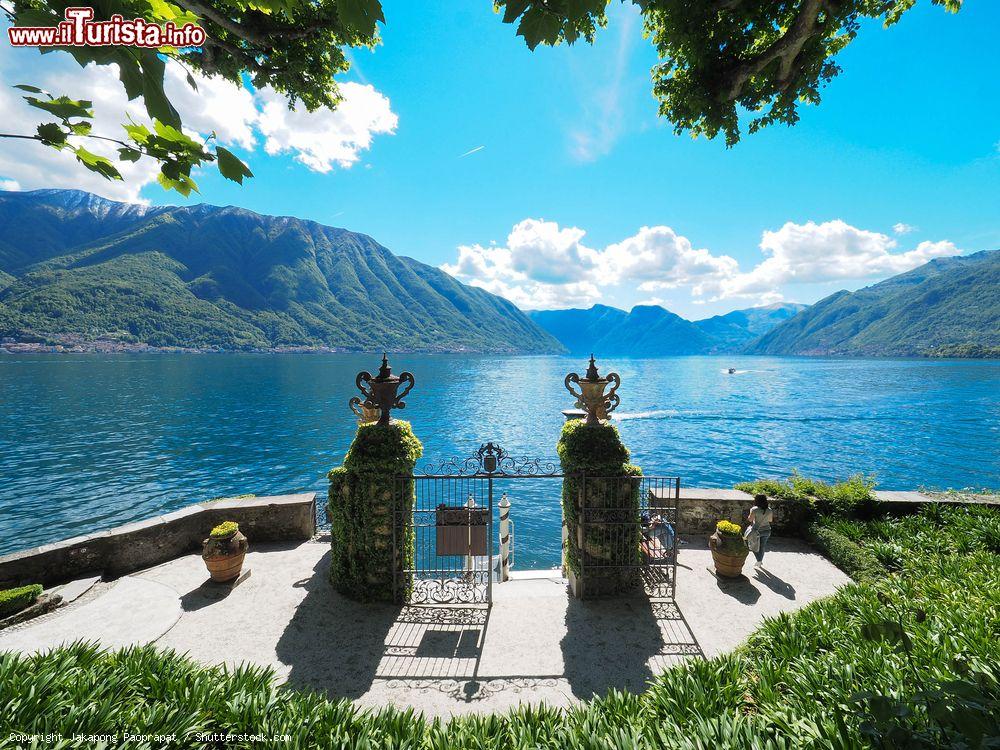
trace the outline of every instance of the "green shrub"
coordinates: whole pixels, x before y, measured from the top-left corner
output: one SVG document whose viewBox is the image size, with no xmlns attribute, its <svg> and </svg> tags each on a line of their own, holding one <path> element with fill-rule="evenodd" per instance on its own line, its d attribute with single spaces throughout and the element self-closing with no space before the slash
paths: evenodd
<svg viewBox="0 0 1000 750">
<path fill-rule="evenodd" d="M 805 535 L 807 540 L 830 559 L 837 567 L 856 580 L 865 580 L 876 579 L 884 572 L 884 568 L 873 554 L 836 530 L 819 522 L 814 522 L 808 527 Z"/>
<path fill-rule="evenodd" d="M 412 510 L 414 499 L 414 483 L 399 479 L 410 475 L 422 453 L 422 446 L 407 421 L 393 420 L 387 427 L 373 423 L 360 426 L 342 465 L 329 472 L 329 501 L 327 509 L 331 527 L 332 546 L 330 578 L 335 588 L 343 594 L 362 601 L 388 601 L 393 599 L 395 579 L 401 570 L 413 567 L 413 528 L 402 523 Z M 394 556 L 393 544 L 394 526 L 402 554 Z M 404 528 L 408 528 L 408 538 L 403 538 Z M 395 591 L 398 599 L 406 592 Z"/>
<path fill-rule="evenodd" d="M 218 525 L 211 530 L 210 535 L 211 538 L 222 538 L 227 537 L 237 532 L 239 529 L 238 523 L 231 521 L 227 521 Z"/>
<path fill-rule="evenodd" d="M 585 583 L 589 591 L 605 593 L 634 586 L 639 583 L 634 566 L 640 561 L 640 486 L 638 482 L 631 482 L 626 478 L 641 476 L 641 469 L 629 462 L 630 454 L 615 426 L 609 422 L 589 426 L 582 419 L 564 423 L 557 446 L 557 451 L 564 475 L 562 493 L 563 517 L 567 526 L 566 565 L 574 574 L 579 575 L 589 565 L 594 566 L 590 574 L 591 583 Z M 580 524 L 579 507 L 581 494 L 589 515 L 582 548 L 577 533 Z M 608 523 L 602 523 L 602 509 L 608 509 Z M 629 516 L 634 517 L 634 523 L 628 523 Z M 596 574 L 597 567 L 604 569 Z"/>
<path fill-rule="evenodd" d="M 797 472 L 793 472 L 792 476 L 785 480 L 762 479 L 737 484 L 735 488 L 752 495 L 763 494 L 785 501 L 802 505 L 807 521 L 818 516 L 839 516 L 866 519 L 874 517 L 881 508 L 874 495 L 875 479 L 860 474 L 851 476 L 846 481 L 830 484 L 804 477 Z"/>
<path fill-rule="evenodd" d="M 0 618 L 14 614 L 26 608 L 35 602 L 43 591 L 43 587 L 39 584 L 33 584 L 25 586 L 0 591 Z"/>
</svg>

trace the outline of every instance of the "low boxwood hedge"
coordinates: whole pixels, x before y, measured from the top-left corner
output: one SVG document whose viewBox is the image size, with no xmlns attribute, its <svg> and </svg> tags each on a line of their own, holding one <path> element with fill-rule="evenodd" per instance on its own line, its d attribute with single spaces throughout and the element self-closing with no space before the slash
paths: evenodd
<svg viewBox="0 0 1000 750">
<path fill-rule="evenodd" d="M 4 590 L 0 590 L 0 618 L 6 617 L 22 610 L 34 603 L 37 598 L 43 593 L 43 587 L 39 584 L 32 584 L 22 587 Z"/>
</svg>

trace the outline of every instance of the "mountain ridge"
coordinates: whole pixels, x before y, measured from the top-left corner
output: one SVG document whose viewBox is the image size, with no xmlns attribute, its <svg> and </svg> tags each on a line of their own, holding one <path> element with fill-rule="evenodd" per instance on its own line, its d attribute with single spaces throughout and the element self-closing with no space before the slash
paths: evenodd
<svg viewBox="0 0 1000 750">
<path fill-rule="evenodd" d="M 607 355 L 632 356 L 656 356 L 724 353 L 737 353 L 775 325 L 801 311 L 807 306 L 796 303 L 777 303 L 767 306 L 738 310 L 697 321 L 689 321 L 658 305 L 638 305 L 627 311 L 599 304 L 591 307 L 528 312 L 531 318 L 556 338 L 573 354 L 585 354 L 595 350 Z"/>
<path fill-rule="evenodd" d="M 558 353 L 563 347 L 506 299 L 461 283 L 436 268 L 394 255 L 370 236 L 293 217 L 273 217 L 233 206 L 146 207 L 109 201 L 80 191 L 35 191 L 0 195 L 0 337 L 95 339 L 102 337 L 151 346 L 235 349 L 305 348 L 359 350 L 477 351 L 499 353 Z"/>
<path fill-rule="evenodd" d="M 751 353 L 793 355 L 872 356 L 947 356 L 965 351 L 993 357 L 1000 353 L 1000 249 L 935 259 L 919 267 L 854 292 L 840 291 L 821 300 L 802 313 L 767 332 L 750 349 Z"/>
</svg>

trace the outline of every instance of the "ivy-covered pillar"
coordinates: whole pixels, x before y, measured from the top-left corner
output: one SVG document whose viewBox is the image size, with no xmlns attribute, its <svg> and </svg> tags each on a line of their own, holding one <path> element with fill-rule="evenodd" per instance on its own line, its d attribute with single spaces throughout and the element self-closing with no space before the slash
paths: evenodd
<svg viewBox="0 0 1000 750">
<path fill-rule="evenodd" d="M 601 379 L 592 356 L 586 376 L 582 378 L 573 373 L 566 377 L 566 387 L 577 399 L 577 406 L 585 411 L 586 418 L 567 421 L 562 430 L 557 449 L 564 475 L 562 498 L 563 518 L 566 529 L 566 573 L 575 597 L 593 598 L 622 592 L 640 585 L 637 566 L 641 559 L 640 542 L 640 484 L 641 469 L 630 463 L 630 454 L 615 426 L 609 422 L 609 413 L 620 403 L 616 392 L 621 380 L 615 372 Z M 614 384 L 610 392 L 604 393 L 609 382 Z M 580 387 L 579 393 L 573 389 L 573 383 Z"/>
<path fill-rule="evenodd" d="M 391 409 L 405 406 L 401 399 L 413 386 L 413 376 L 405 372 L 394 378 L 385 356 L 377 378 L 366 372 L 359 373 L 357 381 L 365 400 L 352 399 L 352 410 L 356 406 L 360 424 L 342 465 L 329 472 L 329 500 L 327 509 L 331 527 L 332 547 L 330 581 L 339 592 L 359 601 L 383 601 L 402 600 L 407 594 L 401 572 L 412 567 L 414 542 L 410 522 L 414 500 L 413 482 L 409 479 L 423 448 L 408 422 L 389 418 Z M 409 382 L 408 387 L 397 396 L 399 384 Z"/>
</svg>

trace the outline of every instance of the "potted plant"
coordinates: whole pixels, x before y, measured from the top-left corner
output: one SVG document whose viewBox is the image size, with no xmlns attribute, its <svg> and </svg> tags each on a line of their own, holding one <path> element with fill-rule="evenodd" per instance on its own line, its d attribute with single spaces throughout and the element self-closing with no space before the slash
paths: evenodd
<svg viewBox="0 0 1000 750">
<path fill-rule="evenodd" d="M 742 575 L 742 569 L 749 551 L 742 536 L 740 525 L 726 520 L 720 520 L 717 524 L 715 533 L 709 537 L 709 543 L 717 575 L 729 578 L 736 578 Z"/>
<path fill-rule="evenodd" d="M 246 538 L 239 530 L 238 523 L 231 521 L 226 521 L 212 529 L 208 539 L 204 540 L 202 556 L 213 581 L 220 582 L 228 582 L 237 579 L 241 573 L 244 560 L 248 547 L 248 542 Z"/>
</svg>

